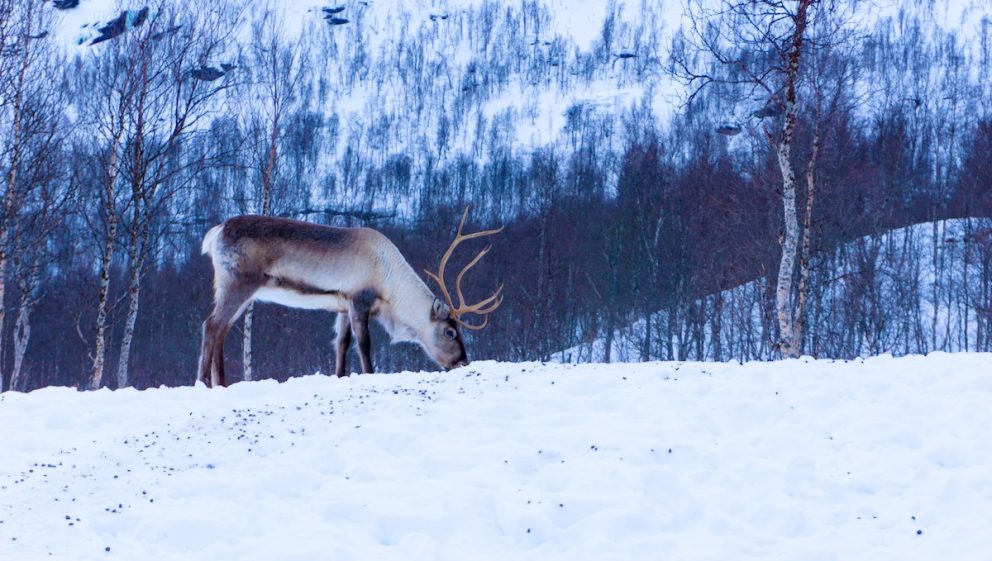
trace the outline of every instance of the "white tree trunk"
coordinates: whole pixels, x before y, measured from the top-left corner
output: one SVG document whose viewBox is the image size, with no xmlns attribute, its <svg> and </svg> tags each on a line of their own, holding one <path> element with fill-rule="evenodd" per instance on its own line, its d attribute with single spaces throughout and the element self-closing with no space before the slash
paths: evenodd
<svg viewBox="0 0 992 561">
<path fill-rule="evenodd" d="M 19 207 L 18 200 L 17 174 L 24 145 L 22 124 L 24 96 L 27 85 L 27 71 L 32 61 L 31 50 L 31 43 L 34 38 L 34 2 L 29 2 L 22 7 L 27 11 L 23 14 L 24 22 L 23 35 L 17 37 L 20 49 L 20 60 L 15 78 L 7 84 L 14 88 L 11 112 L 10 144 L 4 147 L 4 152 L 9 152 L 3 206 L 3 213 L 0 217 L 0 390 L 2 390 L 4 348 L 2 336 L 5 322 L 6 271 L 8 258 L 7 251 L 11 226 Z"/>
<path fill-rule="evenodd" d="M 140 285 L 136 283 L 135 285 L 129 287 L 129 306 L 125 326 L 118 366 L 116 375 L 118 388 L 127 387 L 130 383 L 128 375 L 128 365 L 135 327 L 138 309 L 140 290 Z"/>
<path fill-rule="evenodd" d="M 807 194 L 804 213 L 804 223 L 802 244 L 799 261 L 799 282 L 793 334 L 793 340 L 798 342 L 802 341 L 806 323 L 806 311 L 809 294 L 809 286 L 812 230 L 812 216 L 815 199 L 815 175 L 820 143 L 820 137 L 819 114 L 815 129 L 811 154 L 806 170 Z M 795 346 L 802 346 L 797 342 Z"/>
<path fill-rule="evenodd" d="M 96 323 L 96 338 L 94 343 L 93 366 L 90 374 L 89 389 L 94 390 L 99 389 L 102 383 L 106 352 L 106 342 L 107 338 L 110 278 L 110 274 L 117 232 L 116 189 L 118 148 L 123 130 L 117 132 L 110 138 L 107 171 L 107 182 L 104 188 L 106 220 L 104 248 L 101 260 L 101 272 L 98 296 L 98 303 Z"/>
<path fill-rule="evenodd" d="M 800 56 L 807 23 L 807 12 L 813 0 L 799 0 L 792 41 L 790 47 L 786 85 L 785 113 L 783 129 L 777 152 L 778 161 L 783 180 L 783 187 L 782 191 L 784 228 L 782 243 L 782 252 L 776 287 L 776 309 L 779 328 L 779 336 L 778 347 L 783 357 L 798 357 L 801 351 L 801 340 L 797 337 L 795 311 L 792 304 L 793 279 L 798 251 L 799 233 L 796 200 L 795 174 L 790 160 L 792 143 L 797 119 L 796 84 L 798 79 Z"/>
<path fill-rule="evenodd" d="M 31 335 L 31 328 L 30 317 L 34 304 L 33 294 L 38 281 L 38 270 L 37 265 L 33 264 L 26 276 L 22 277 L 20 285 L 21 291 L 21 296 L 13 333 L 14 343 L 14 360 L 9 389 L 19 391 L 23 390 L 25 386 L 22 376 L 23 361 Z"/>
<path fill-rule="evenodd" d="M 31 330 L 30 317 L 32 305 L 23 305 L 19 308 L 14 329 L 14 361 L 9 390 L 22 391 L 25 386 L 22 380 L 22 373 L 23 361 L 30 338 Z"/>
<path fill-rule="evenodd" d="M 253 312 L 254 304 L 250 303 L 244 314 L 243 325 L 243 345 L 242 349 L 243 359 L 243 370 L 242 381 L 253 381 L 252 348 L 252 338 Z"/>
<path fill-rule="evenodd" d="M 95 390 L 101 387 L 106 353 L 106 345 L 108 322 L 108 302 L 110 282 L 110 270 L 114 249 L 114 239 L 116 235 L 116 221 L 113 214 L 107 218 L 110 222 L 106 233 L 107 237 L 101 262 L 101 271 L 96 324 L 96 331 L 95 348 L 93 358 L 93 367 L 90 375 L 89 388 Z"/>
<path fill-rule="evenodd" d="M 0 391 L 3 391 L 3 360 L 4 356 L 3 349 L 3 340 L 2 336 L 5 323 L 5 307 L 6 287 L 5 276 L 7 256 L 6 251 L 8 241 L 7 214 L 0 218 Z M 7 387 L 13 388 L 13 385 Z M 7 198 L 9 199 L 9 193 Z"/>
<path fill-rule="evenodd" d="M 278 161 L 278 143 L 280 127 L 281 105 L 282 98 L 277 92 L 272 95 L 273 107 L 273 114 L 270 126 L 266 162 L 265 166 L 261 169 L 262 183 L 262 196 L 261 211 L 262 215 L 269 215 L 271 211 L 271 205 L 272 183 Z M 252 301 L 243 315 L 243 329 L 242 354 L 243 362 L 242 381 L 253 381 L 252 341 L 253 333 L 253 317 L 254 305 Z M 273 71 L 273 80 L 275 80 L 275 71 Z M 273 55 L 277 54 L 273 50 Z"/>
<path fill-rule="evenodd" d="M 784 228 L 781 257 L 776 286 L 776 308 L 779 327 L 779 349 L 784 357 L 794 357 L 799 355 L 799 342 L 794 340 L 795 334 L 792 301 L 792 288 L 798 244 L 798 224 L 796 206 L 795 178 L 790 160 L 791 133 L 788 139 L 783 139 L 779 146 L 778 153 L 779 166 L 783 177 L 783 194 Z"/>
<path fill-rule="evenodd" d="M 133 233 L 129 252 L 131 263 L 128 288 L 129 294 L 129 302 L 116 377 L 118 388 L 128 387 L 129 383 L 128 369 L 130 352 L 133 339 L 139 306 L 140 292 L 140 284 L 141 252 L 139 246 L 140 242 L 139 233 Z"/>
</svg>

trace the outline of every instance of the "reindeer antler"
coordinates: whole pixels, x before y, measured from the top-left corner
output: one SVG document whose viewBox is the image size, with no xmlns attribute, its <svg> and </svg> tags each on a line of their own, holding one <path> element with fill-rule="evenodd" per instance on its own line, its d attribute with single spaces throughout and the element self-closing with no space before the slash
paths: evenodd
<svg viewBox="0 0 992 561">
<path fill-rule="evenodd" d="M 455 291 L 460 305 L 455 306 L 445 282 L 445 268 L 449 259 L 458 245 L 464 241 L 500 233 L 503 229 L 502 225 L 499 229 L 486 230 L 463 235 L 462 231 L 470 208 L 466 207 L 460 222 L 454 239 L 442 257 L 436 274 L 425 269 L 425 273 L 437 282 L 442 293 L 449 306 L 451 318 L 466 328 L 476 330 L 484 328 L 488 321 L 488 314 L 497 309 L 502 302 L 501 292 L 503 288 L 502 283 L 492 295 L 472 305 L 466 305 L 461 288 L 461 282 L 466 272 L 479 262 L 491 250 L 491 245 L 480 251 L 456 276 Z M 470 313 L 483 316 L 482 324 L 473 324 L 460 319 L 460 316 Z"/>
</svg>

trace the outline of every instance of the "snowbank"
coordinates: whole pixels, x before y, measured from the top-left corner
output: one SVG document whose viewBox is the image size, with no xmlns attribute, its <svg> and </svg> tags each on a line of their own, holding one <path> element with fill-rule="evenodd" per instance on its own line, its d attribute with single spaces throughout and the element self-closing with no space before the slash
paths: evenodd
<svg viewBox="0 0 992 561">
<path fill-rule="evenodd" d="M 314 375 L 286 382 L 242 383 L 222 391 L 199 388 L 81 392 L 58 387 L 0 397 L 0 559 L 337 559 L 839 559 L 988 559 L 992 513 L 992 354 L 936 354 L 928 357 L 880 358 L 851 363 L 804 360 L 749 364 L 659 363 L 572 366 L 483 362 L 446 374 L 370 375 L 342 380 Z"/>
</svg>

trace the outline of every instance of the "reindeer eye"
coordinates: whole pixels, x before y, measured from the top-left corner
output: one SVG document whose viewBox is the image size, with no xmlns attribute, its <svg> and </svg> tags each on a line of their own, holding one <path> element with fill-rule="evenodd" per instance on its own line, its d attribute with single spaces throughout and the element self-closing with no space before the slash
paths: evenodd
<svg viewBox="0 0 992 561">
<path fill-rule="evenodd" d="M 450 340 L 455 340 L 457 337 L 457 333 L 455 329 L 451 327 L 447 327 L 444 331 L 444 335 Z"/>
</svg>

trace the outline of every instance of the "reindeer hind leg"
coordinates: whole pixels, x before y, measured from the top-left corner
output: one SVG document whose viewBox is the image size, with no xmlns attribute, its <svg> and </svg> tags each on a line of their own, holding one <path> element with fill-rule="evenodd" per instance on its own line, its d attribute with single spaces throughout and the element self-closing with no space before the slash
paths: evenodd
<svg viewBox="0 0 992 561">
<path fill-rule="evenodd" d="M 213 313 L 202 323 L 202 335 L 201 352 L 199 358 L 196 381 L 205 383 L 209 388 L 211 382 L 210 375 L 210 371 L 213 360 L 213 355 L 215 347 L 214 342 L 214 331 L 212 327 L 211 317 L 213 317 Z"/>
<path fill-rule="evenodd" d="M 222 290 L 218 290 L 216 301 L 213 311 L 203 324 L 203 340 L 198 377 L 210 386 L 226 386 L 226 378 L 224 370 L 224 363 L 223 346 L 224 340 L 231 326 L 243 313 L 257 288 L 257 284 L 240 282 L 230 284 Z"/>
</svg>

